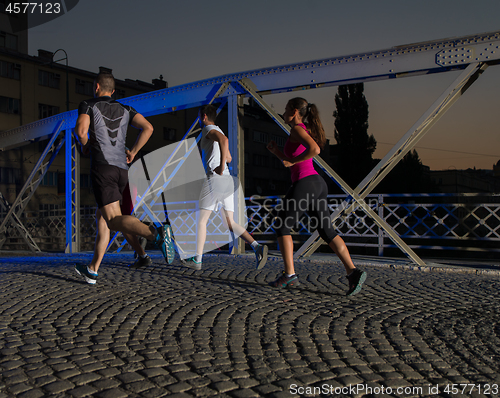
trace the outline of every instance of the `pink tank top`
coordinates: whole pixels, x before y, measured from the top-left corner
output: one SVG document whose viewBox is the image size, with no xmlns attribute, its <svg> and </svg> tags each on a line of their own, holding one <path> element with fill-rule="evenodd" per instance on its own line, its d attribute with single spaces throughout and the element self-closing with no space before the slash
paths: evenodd
<svg viewBox="0 0 500 398">
<path fill-rule="evenodd" d="M 312 158 L 305 161 L 296 164 L 290 167 L 291 173 L 291 179 L 293 183 L 299 180 L 308 176 L 318 174 L 314 168 L 313 164 L 313 160 Z M 305 151 L 306 147 L 299 143 L 291 142 L 289 138 L 285 144 L 283 152 L 287 158 L 292 158 L 297 157 Z M 305 125 L 301 123 L 302 124 L 297 124 L 303 128 L 310 134 Z"/>
</svg>

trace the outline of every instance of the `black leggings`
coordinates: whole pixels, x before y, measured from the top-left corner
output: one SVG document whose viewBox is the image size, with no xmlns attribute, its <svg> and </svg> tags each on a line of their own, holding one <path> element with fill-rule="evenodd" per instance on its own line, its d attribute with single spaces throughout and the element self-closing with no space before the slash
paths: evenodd
<svg viewBox="0 0 500 398">
<path fill-rule="evenodd" d="M 278 237 L 291 235 L 290 230 L 296 226 L 305 212 L 310 216 L 311 229 L 317 229 L 320 236 L 326 243 L 330 243 L 337 235 L 330 218 L 331 213 L 328 207 L 328 203 L 327 199 L 328 189 L 326 184 L 322 177 L 316 174 L 306 177 L 295 182 L 291 186 L 281 204 L 277 206 L 278 213 L 275 221 L 273 225 Z"/>
</svg>

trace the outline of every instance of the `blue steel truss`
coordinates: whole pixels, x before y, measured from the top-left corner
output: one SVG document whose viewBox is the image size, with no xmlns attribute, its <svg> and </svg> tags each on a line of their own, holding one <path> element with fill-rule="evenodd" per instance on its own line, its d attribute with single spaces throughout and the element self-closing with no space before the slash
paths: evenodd
<svg viewBox="0 0 500 398">
<path fill-rule="evenodd" d="M 238 122 L 238 101 L 245 96 L 254 98 L 284 130 L 288 131 L 282 120 L 265 102 L 262 97 L 269 94 L 331 86 L 462 70 L 462 74 L 423 116 L 421 121 L 409 130 L 388 155 L 365 179 L 354 191 L 324 162 L 318 157 L 314 160 L 343 189 L 347 196 L 345 202 L 333 216 L 332 220 L 359 207 L 369 215 L 415 263 L 423 264 L 422 260 L 412 251 L 390 227 L 366 206 L 363 199 L 430 128 L 435 122 L 466 90 L 482 73 L 489 66 L 500 63 L 500 31 L 400 46 L 384 50 L 260 69 L 226 75 L 122 99 L 121 102 L 132 106 L 146 117 L 194 107 L 214 101 L 227 101 L 229 105 L 229 137 L 234 146 L 231 151 L 241 155 L 232 158 L 236 165 L 234 173 L 239 178 L 244 164 L 243 154 L 237 141 L 241 133 Z M 69 131 L 74 128 L 77 116 L 77 111 L 70 111 L 8 131 L 0 133 L 0 150 L 9 149 L 37 139 L 51 137 L 56 129 Z M 77 187 L 67 186 L 68 198 L 78 194 L 78 181 L 73 170 L 78 163 L 78 157 L 70 150 L 71 146 L 67 142 L 66 165 L 67 180 Z M 73 216 L 67 219 L 69 251 L 75 251 L 72 246 L 78 239 L 78 234 L 73 233 L 77 219 Z M 298 251 L 298 255 L 310 254 L 317 247 L 318 239 L 315 235 Z"/>
</svg>

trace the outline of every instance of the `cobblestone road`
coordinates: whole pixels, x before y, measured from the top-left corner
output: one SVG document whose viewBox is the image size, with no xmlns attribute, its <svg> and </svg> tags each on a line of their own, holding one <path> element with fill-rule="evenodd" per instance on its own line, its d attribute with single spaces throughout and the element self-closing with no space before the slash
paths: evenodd
<svg viewBox="0 0 500 398">
<path fill-rule="evenodd" d="M 73 270 L 74 263 L 89 263 L 91 254 L 0 257 L 0 397 L 193 397 L 386 396 L 417 397 L 422 396 L 497 397 L 500 383 L 500 277 L 497 271 L 486 271 L 481 274 L 445 271 L 425 272 L 404 267 L 377 266 L 376 262 L 362 266 L 370 275 L 361 293 L 351 298 L 345 298 L 346 281 L 340 266 L 322 261 L 301 261 L 295 266 L 301 282 L 298 288 L 282 291 L 266 285 L 281 272 L 282 261 L 271 258 L 264 270 L 255 272 L 252 256 L 211 255 L 205 257 L 203 271 L 186 270 L 176 263 L 168 267 L 157 252 L 152 254 L 156 267 L 136 271 L 126 268 L 132 260 L 131 253 L 106 255 L 96 286 L 87 285 Z"/>
</svg>

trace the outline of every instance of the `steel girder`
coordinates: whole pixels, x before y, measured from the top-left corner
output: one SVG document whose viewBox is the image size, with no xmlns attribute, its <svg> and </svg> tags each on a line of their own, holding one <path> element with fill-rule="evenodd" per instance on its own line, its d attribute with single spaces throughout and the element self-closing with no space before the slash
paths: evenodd
<svg viewBox="0 0 500 398">
<path fill-rule="evenodd" d="M 243 95 L 231 95 L 228 100 L 228 136 L 232 138 L 229 141 L 229 147 L 232 158 L 230 170 L 232 176 L 237 177 L 238 180 L 244 184 L 244 139 L 243 130 L 241 127 L 241 122 L 243 114 Z M 233 240 L 229 243 L 230 249 L 230 253 L 235 254 L 243 254 L 245 249 L 245 244 L 240 237 L 235 239 L 233 235 Z M 244 208 L 238 204 L 235 208 L 234 217 L 235 222 L 241 224 L 245 217 Z M 239 195 L 235 195 L 235 200 L 240 199 Z"/>
<path fill-rule="evenodd" d="M 0 235 L 5 233 L 9 223 L 12 223 L 19 231 L 22 237 L 32 251 L 40 251 L 38 246 L 20 220 L 20 217 L 41 181 L 63 145 L 65 140 L 64 138 L 57 142 L 63 121 L 58 121 L 53 129 L 51 133 L 51 137 L 47 145 L 38 161 L 35 165 L 27 180 L 18 195 L 15 201 L 10 205 L 9 210 L 5 218 L 0 225 Z M 45 125 L 44 128 L 51 128 L 53 125 Z M 9 206 L 5 200 L 4 198 L 4 205 Z"/>
<path fill-rule="evenodd" d="M 365 178 L 335 212 L 331 215 L 332 223 L 338 218 L 347 216 L 359 206 L 373 218 L 376 224 L 383 228 L 390 239 L 416 263 L 420 265 L 425 264 L 399 237 L 394 230 L 385 223 L 379 224 L 382 218 L 372 210 L 363 200 L 396 165 L 420 140 L 440 118 L 465 92 L 484 71 L 488 65 L 484 63 L 475 63 L 470 65 L 460 75 L 400 140 Z M 316 230 L 311 236 L 295 254 L 296 257 L 312 254 L 322 243 Z"/>
<path fill-rule="evenodd" d="M 75 253 L 80 251 L 80 193 L 79 189 L 80 183 L 80 154 L 78 148 L 78 144 L 71 129 L 67 129 L 66 132 L 65 173 L 66 216 L 66 244 L 65 253 Z"/>
<path fill-rule="evenodd" d="M 320 157 L 317 156 L 312 159 L 348 196 L 347 200 L 342 203 L 339 207 L 339 212 L 346 209 L 350 201 L 355 201 L 374 221 L 378 227 L 384 230 L 393 241 L 411 260 L 420 265 L 424 265 L 424 263 L 414 252 L 392 229 L 382 218 L 369 207 L 360 195 L 351 189 L 347 183 Z M 240 83 L 262 108 L 267 111 L 270 115 L 289 136 L 290 128 L 285 124 L 280 116 L 270 107 L 262 99 L 250 86 L 248 81 L 240 81 Z M 308 251 L 309 255 L 322 243 L 316 230 L 308 240 L 294 255 L 294 259 L 300 257 L 312 242 L 316 241 L 316 245 L 313 250 Z M 336 217 L 332 216 L 332 223 L 339 217 L 335 212 Z"/>
<path fill-rule="evenodd" d="M 470 63 L 481 62 L 492 64 L 500 63 L 500 31 L 456 38 L 444 39 L 395 47 L 385 50 L 278 66 L 225 75 L 122 99 L 121 102 L 132 106 L 145 116 L 150 116 L 198 106 L 208 103 L 223 84 L 250 78 L 260 95 L 291 91 L 301 88 L 314 88 L 403 77 L 465 69 Z M 42 127 L 48 124 L 54 124 L 60 120 L 64 121 L 63 129 L 74 128 L 78 111 L 70 111 L 11 130 L 0 133 L 0 149 L 4 150 L 43 136 L 46 131 Z M 235 92 L 234 88 L 230 87 L 219 97 L 226 97 L 236 94 L 246 94 L 243 92 Z"/>
<path fill-rule="evenodd" d="M 12 212 L 9 217 L 11 223 L 18 231 L 20 236 L 21 236 L 32 252 L 41 251 L 37 244 L 32 237 L 28 230 L 24 225 L 17 215 L 16 212 Z M 0 206 L 7 211 L 13 210 L 13 208 L 4 197 L 0 191 Z M 6 241 L 6 234 L 7 228 L 4 228 L 0 236 L 0 249 Z"/>
<path fill-rule="evenodd" d="M 231 74 L 127 98 L 119 101 L 135 107 L 145 117 L 198 106 L 207 103 L 216 96 L 226 98 L 237 95 L 249 95 L 243 86 L 233 83 L 246 79 L 251 80 L 255 92 L 260 95 L 306 89 L 419 75 L 466 69 L 470 64 L 484 63 L 492 65 L 500 63 L 500 31 L 463 37 L 438 40 L 395 47 L 390 49 L 359 54 L 298 63 Z M 0 133 L 0 150 L 12 148 L 49 136 L 58 122 L 62 122 L 60 129 L 67 130 L 74 128 L 78 111 L 70 111 L 8 131 Z M 352 191 L 349 195 L 359 204 L 362 199 L 357 191 Z M 224 92 L 220 93 L 221 85 L 228 84 Z M 238 139 L 230 132 L 230 139 Z M 371 184 L 383 177 L 375 177 Z"/>
</svg>

